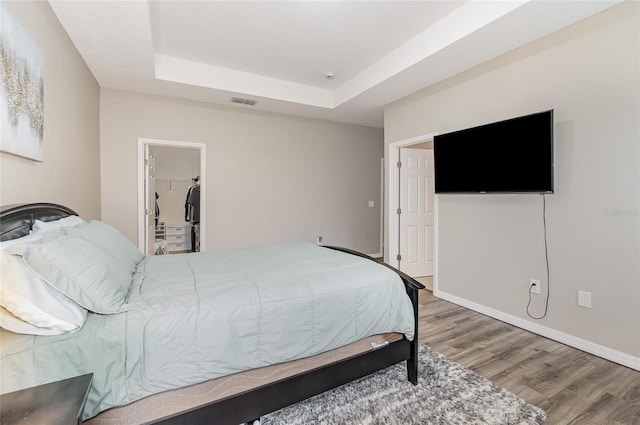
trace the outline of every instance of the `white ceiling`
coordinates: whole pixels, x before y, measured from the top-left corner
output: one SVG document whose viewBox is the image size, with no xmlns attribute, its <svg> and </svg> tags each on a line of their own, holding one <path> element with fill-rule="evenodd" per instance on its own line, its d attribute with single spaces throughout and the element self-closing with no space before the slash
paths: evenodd
<svg viewBox="0 0 640 425">
<path fill-rule="evenodd" d="M 571 0 L 565 1 L 189 1 L 71 1 L 49 0 L 53 10 L 102 87 L 171 96 L 240 107 L 377 127 L 382 127 L 384 105 L 617 4 L 620 0 L 590 1 Z M 239 105 L 229 102 L 233 96 L 258 100 L 255 106 Z M 333 72 L 334 79 L 325 79 L 327 72 Z"/>
</svg>

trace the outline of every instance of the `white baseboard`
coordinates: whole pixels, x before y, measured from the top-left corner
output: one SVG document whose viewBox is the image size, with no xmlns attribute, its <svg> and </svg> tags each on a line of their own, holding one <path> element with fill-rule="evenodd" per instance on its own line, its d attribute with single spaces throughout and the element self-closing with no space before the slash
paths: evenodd
<svg viewBox="0 0 640 425">
<path fill-rule="evenodd" d="M 563 332 L 514 316 L 442 291 L 435 289 L 434 296 L 510 324 L 548 338 L 622 365 L 640 371 L 640 358 L 585 340 Z"/>
<path fill-rule="evenodd" d="M 379 258 L 383 256 L 382 253 L 378 252 L 379 253 L 369 254 L 365 254 L 367 255 L 374 258 Z"/>
</svg>

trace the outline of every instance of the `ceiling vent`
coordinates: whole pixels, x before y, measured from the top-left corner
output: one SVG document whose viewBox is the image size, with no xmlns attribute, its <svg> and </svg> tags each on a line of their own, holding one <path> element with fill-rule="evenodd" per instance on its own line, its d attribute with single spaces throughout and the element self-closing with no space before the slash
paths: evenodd
<svg viewBox="0 0 640 425">
<path fill-rule="evenodd" d="M 258 101 L 250 99 L 237 97 L 232 97 L 231 100 L 232 103 L 241 104 L 252 106 L 254 106 L 257 102 Z"/>
</svg>

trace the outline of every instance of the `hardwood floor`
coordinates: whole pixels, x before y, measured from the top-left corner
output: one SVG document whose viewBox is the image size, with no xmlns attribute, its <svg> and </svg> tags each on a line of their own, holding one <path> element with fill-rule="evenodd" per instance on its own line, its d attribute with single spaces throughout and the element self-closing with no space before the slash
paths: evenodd
<svg viewBox="0 0 640 425">
<path fill-rule="evenodd" d="M 420 291 L 419 340 L 453 360 L 487 378 L 547 412 L 548 418 L 544 425 L 568 424 L 573 425 L 640 425 L 640 372 L 611 362 L 445 301 L 435 298 L 428 290 Z"/>
</svg>

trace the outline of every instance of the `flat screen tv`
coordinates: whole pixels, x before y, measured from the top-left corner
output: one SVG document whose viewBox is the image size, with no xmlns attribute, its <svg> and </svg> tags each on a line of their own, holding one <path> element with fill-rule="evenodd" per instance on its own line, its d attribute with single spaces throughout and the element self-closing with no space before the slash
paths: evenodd
<svg viewBox="0 0 640 425">
<path fill-rule="evenodd" d="M 554 193 L 553 142 L 553 110 L 550 110 L 439 135 L 434 138 L 434 155 L 435 193 Z"/>
</svg>

